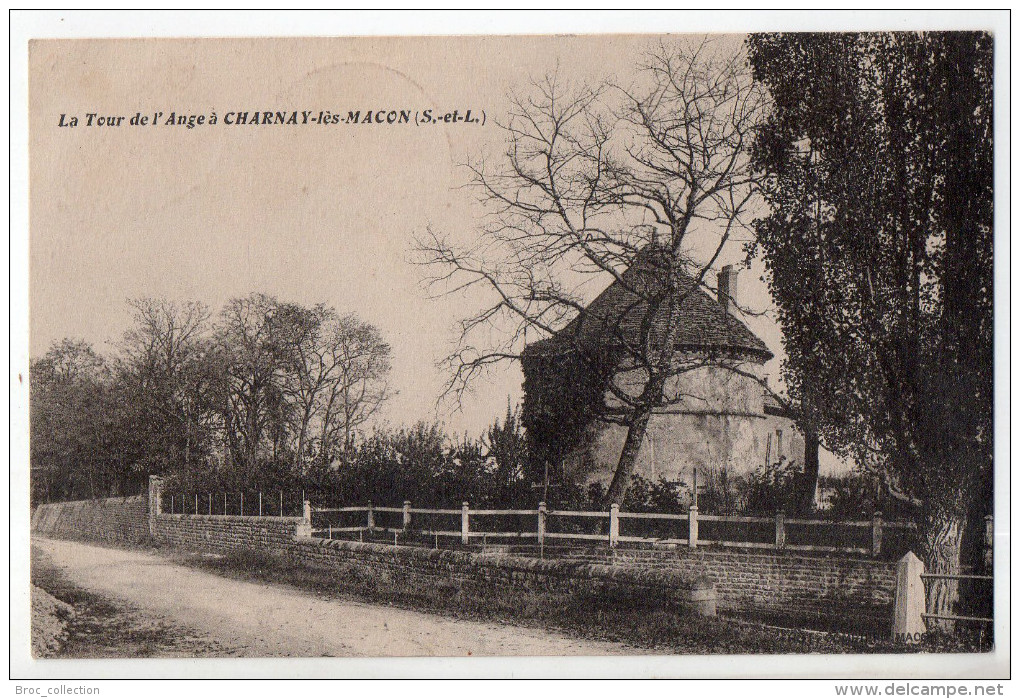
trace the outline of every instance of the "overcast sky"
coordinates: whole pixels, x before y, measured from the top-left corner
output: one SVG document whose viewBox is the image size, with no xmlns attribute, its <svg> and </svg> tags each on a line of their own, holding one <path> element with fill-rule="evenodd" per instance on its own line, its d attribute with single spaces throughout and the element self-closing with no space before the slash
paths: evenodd
<svg viewBox="0 0 1020 699">
<path fill-rule="evenodd" d="M 185 40 L 35 42 L 30 49 L 30 346 L 33 357 L 64 336 L 84 338 L 106 352 L 129 324 L 128 297 L 151 296 L 201 300 L 217 311 L 228 298 L 259 291 L 304 304 L 324 302 L 378 326 L 394 349 L 393 384 L 398 393 L 382 415 L 391 425 L 436 418 L 454 430 L 477 433 L 520 397 L 521 369 L 509 364 L 478 385 L 459 412 L 435 404 L 445 377 L 435 365 L 450 349 L 453 323 L 479 305 L 478 296 L 431 299 L 421 287 L 422 270 L 410 264 L 414 235 L 429 225 L 462 237 L 471 235 L 481 215 L 460 162 L 483 153 L 498 157 L 505 141 L 495 122 L 503 115 L 509 89 L 525 90 L 528 78 L 554 70 L 573 80 L 631 79 L 643 52 L 658 40 L 648 37 L 552 38 Z M 228 112 L 352 110 L 485 111 L 486 126 L 227 126 L 221 122 Z M 213 127 L 131 127 L 125 122 L 136 113 L 216 114 L 221 123 Z M 741 298 L 761 309 L 767 305 L 757 269 L 742 273 Z M 781 348 L 778 330 L 763 317 L 749 323 L 775 353 Z M 81 126 L 87 114 L 127 117 L 120 127 Z M 76 128 L 59 127 L 61 114 L 82 120 Z M 735 245 L 724 262 L 740 258 Z"/>
</svg>

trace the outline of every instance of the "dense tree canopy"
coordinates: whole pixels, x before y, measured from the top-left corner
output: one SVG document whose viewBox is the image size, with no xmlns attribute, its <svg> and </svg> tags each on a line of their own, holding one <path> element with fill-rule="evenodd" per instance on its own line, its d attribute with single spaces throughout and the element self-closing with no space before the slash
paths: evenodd
<svg viewBox="0 0 1020 699">
<path fill-rule="evenodd" d="M 112 357 L 103 357 L 83 341 L 63 340 L 31 363 L 31 410 L 33 493 L 36 498 L 98 497 L 139 491 L 148 474 L 177 474 L 189 479 L 224 478 L 226 473 L 255 484 L 270 474 L 304 474 L 311 464 L 321 468 L 337 465 L 352 444 L 354 433 L 376 413 L 389 394 L 390 349 L 375 326 L 325 306 L 305 307 L 259 293 L 229 301 L 216 321 L 203 304 L 143 298 L 131 302 L 134 319 Z"/>
<path fill-rule="evenodd" d="M 53 345 L 46 355 L 33 361 L 30 367 L 30 447 L 33 497 L 37 499 L 62 499 L 78 497 L 102 497 L 129 487 L 132 446 L 127 437 L 132 422 L 122 407 L 108 362 L 85 341 L 65 339 Z"/>
<path fill-rule="evenodd" d="M 787 386 L 830 448 L 852 456 L 882 478 L 893 494 L 920 507 L 924 517 L 925 556 L 930 567 L 943 572 L 959 571 L 961 543 L 968 517 L 990 507 L 992 444 L 992 307 L 993 301 L 992 38 L 985 33 L 761 34 L 749 38 L 749 55 L 756 76 L 770 91 L 775 106 L 755 147 L 755 166 L 764 174 L 763 191 L 772 212 L 758 222 L 756 250 L 765 262 L 785 338 Z M 955 590 L 935 584 L 935 608 L 948 609 Z"/>
</svg>

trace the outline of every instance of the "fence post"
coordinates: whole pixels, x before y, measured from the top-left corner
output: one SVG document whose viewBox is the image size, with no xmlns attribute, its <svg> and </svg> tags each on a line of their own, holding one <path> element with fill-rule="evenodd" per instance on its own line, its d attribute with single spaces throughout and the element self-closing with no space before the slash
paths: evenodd
<svg viewBox="0 0 1020 699">
<path fill-rule="evenodd" d="M 785 513 L 781 511 L 777 511 L 775 518 L 775 547 L 777 550 L 781 550 L 785 548 L 786 539 L 785 524 Z"/>
<path fill-rule="evenodd" d="M 405 500 L 403 504 L 403 520 L 402 527 L 405 532 L 409 530 L 411 525 L 411 514 L 410 510 L 411 506 L 411 502 L 409 500 Z"/>
<path fill-rule="evenodd" d="M 921 575 L 926 571 L 924 565 L 913 552 L 907 552 L 896 565 L 896 586 L 892 635 L 893 641 L 907 643 L 919 643 L 927 628 L 922 616 L 925 612 L 926 604 L 926 593 Z"/>
<path fill-rule="evenodd" d="M 872 525 L 872 555 L 877 556 L 881 553 L 882 537 L 882 512 L 876 511 L 873 516 Z"/>
<path fill-rule="evenodd" d="M 984 553 L 984 563 L 987 571 L 990 575 L 993 567 L 994 529 L 993 520 L 993 515 L 989 514 L 985 518 Z"/>
<path fill-rule="evenodd" d="M 262 492 L 260 489 L 259 494 L 259 517 L 263 517 L 263 501 Z"/>
<path fill-rule="evenodd" d="M 469 503 L 465 501 L 462 503 L 461 516 L 461 540 L 462 544 L 467 545 L 469 542 L 470 535 L 469 522 Z"/>
<path fill-rule="evenodd" d="M 693 549 L 697 547 L 698 539 L 698 507 L 692 504 L 689 508 L 689 523 L 688 546 Z"/>
<path fill-rule="evenodd" d="M 209 515 L 211 516 L 212 515 L 213 503 L 213 499 L 211 491 L 208 495 L 209 499 Z"/>
<path fill-rule="evenodd" d="M 369 501 L 367 509 L 367 525 L 366 527 L 369 531 L 374 530 L 375 526 L 374 519 L 374 514 L 371 501 Z"/>
<path fill-rule="evenodd" d="M 609 536 L 609 546 L 615 548 L 619 541 L 619 504 L 613 503 L 610 509 Z"/>
<path fill-rule="evenodd" d="M 546 519 L 547 511 L 545 502 L 540 502 L 538 506 L 537 533 L 537 540 L 539 545 L 544 545 L 544 541 L 546 530 Z"/>
<path fill-rule="evenodd" d="M 240 501 L 239 512 L 240 516 L 244 516 L 243 503 L 243 491 L 241 491 L 240 494 Z"/>
<path fill-rule="evenodd" d="M 194 503 L 195 503 L 194 507 L 196 516 L 198 513 L 198 494 L 196 493 L 194 497 Z"/>
</svg>

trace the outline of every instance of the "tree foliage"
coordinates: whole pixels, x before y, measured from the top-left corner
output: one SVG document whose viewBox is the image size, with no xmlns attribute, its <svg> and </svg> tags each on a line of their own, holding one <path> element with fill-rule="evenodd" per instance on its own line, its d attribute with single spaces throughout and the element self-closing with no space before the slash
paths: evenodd
<svg viewBox="0 0 1020 699">
<path fill-rule="evenodd" d="M 283 491 L 287 508 L 299 506 L 298 493 L 319 506 L 348 506 L 367 503 L 398 508 L 406 499 L 418 507 L 451 508 L 466 500 L 476 507 L 535 507 L 539 497 L 524 476 L 525 442 L 514 410 L 502 421 L 496 420 L 481 439 L 451 436 L 438 424 L 421 422 L 398 428 L 379 427 L 349 444 L 340 461 L 328 467 L 313 461 L 300 473 L 283 465 L 268 464 L 252 477 L 230 469 L 171 473 L 163 489 L 190 507 L 195 493 L 202 503 L 208 502 L 206 494 L 227 495 L 235 513 L 239 505 L 239 493 L 246 493 L 248 506 L 252 508 L 260 491 L 275 505 L 277 492 Z"/>
<path fill-rule="evenodd" d="M 335 468 L 352 444 L 355 434 L 377 412 L 390 393 L 387 382 L 391 350 L 376 327 L 323 305 L 306 307 L 260 294 L 230 300 L 215 321 L 204 304 L 145 298 L 130 301 L 135 316 L 112 358 L 104 358 L 86 343 L 64 339 L 31 364 L 31 412 L 33 492 L 35 498 L 97 497 L 140 490 L 148 474 L 174 474 L 193 482 L 204 480 L 265 482 L 292 479 L 313 468 Z"/>
<path fill-rule="evenodd" d="M 33 500 L 85 497 L 102 497 L 123 492 L 130 487 L 130 444 L 124 438 L 130 427 L 130 421 L 111 379 L 112 373 L 108 362 L 85 341 L 66 339 L 53 345 L 45 355 L 32 361 L 30 367 L 30 451 Z"/>
<path fill-rule="evenodd" d="M 921 507 L 925 520 L 925 558 L 935 572 L 958 572 L 963 528 L 977 505 L 989 507 L 992 457 L 992 236 L 992 38 L 985 33 L 761 34 L 749 39 L 750 61 L 756 76 L 768 89 L 776 105 L 755 146 L 755 165 L 765 176 L 763 190 L 772 212 L 758 222 L 756 249 L 767 266 L 788 356 L 783 372 L 791 392 L 832 450 L 852 455 L 870 471 L 880 475 L 892 493 Z M 955 587 L 935 584 L 935 609 L 948 610 Z"/>
<path fill-rule="evenodd" d="M 522 421 L 526 431 L 533 469 L 530 475 L 534 483 L 543 483 L 547 473 L 551 482 L 563 482 L 562 465 L 566 456 L 574 452 L 585 452 L 594 439 L 594 427 L 605 410 L 605 397 L 616 363 L 615 353 L 603 347 L 603 352 L 597 356 L 587 355 L 583 358 L 576 353 L 568 353 L 551 356 L 536 356 L 530 359 L 530 370 L 525 371 Z"/>
</svg>

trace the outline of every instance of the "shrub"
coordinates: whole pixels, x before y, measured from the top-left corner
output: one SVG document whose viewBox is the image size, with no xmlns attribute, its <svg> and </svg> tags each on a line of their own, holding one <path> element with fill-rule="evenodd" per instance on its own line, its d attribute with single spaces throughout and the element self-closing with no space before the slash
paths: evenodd
<svg viewBox="0 0 1020 699">
<path fill-rule="evenodd" d="M 772 464 L 764 464 L 740 480 L 738 490 L 743 510 L 746 514 L 759 515 L 770 515 L 780 511 L 786 512 L 792 509 L 802 477 L 801 469 L 792 462 L 783 458 Z"/>
<path fill-rule="evenodd" d="M 669 514 L 682 514 L 686 512 L 691 496 L 691 490 L 685 482 L 678 480 L 673 481 L 660 477 L 658 481 L 651 481 L 636 474 L 632 476 L 630 486 L 623 501 L 621 510 L 635 512 L 649 512 Z"/>
<path fill-rule="evenodd" d="M 698 472 L 703 479 L 704 485 L 699 488 L 698 503 L 700 510 L 706 513 L 726 515 L 731 515 L 742 511 L 742 506 L 737 479 L 733 478 L 725 466 L 720 468 L 708 468 Z"/>
<path fill-rule="evenodd" d="M 861 473 L 852 473 L 841 476 L 831 477 L 823 476 L 819 478 L 819 489 L 822 495 L 818 504 L 821 512 L 826 516 L 835 519 L 859 519 L 868 515 L 876 510 L 875 485 L 872 478 Z"/>
</svg>

